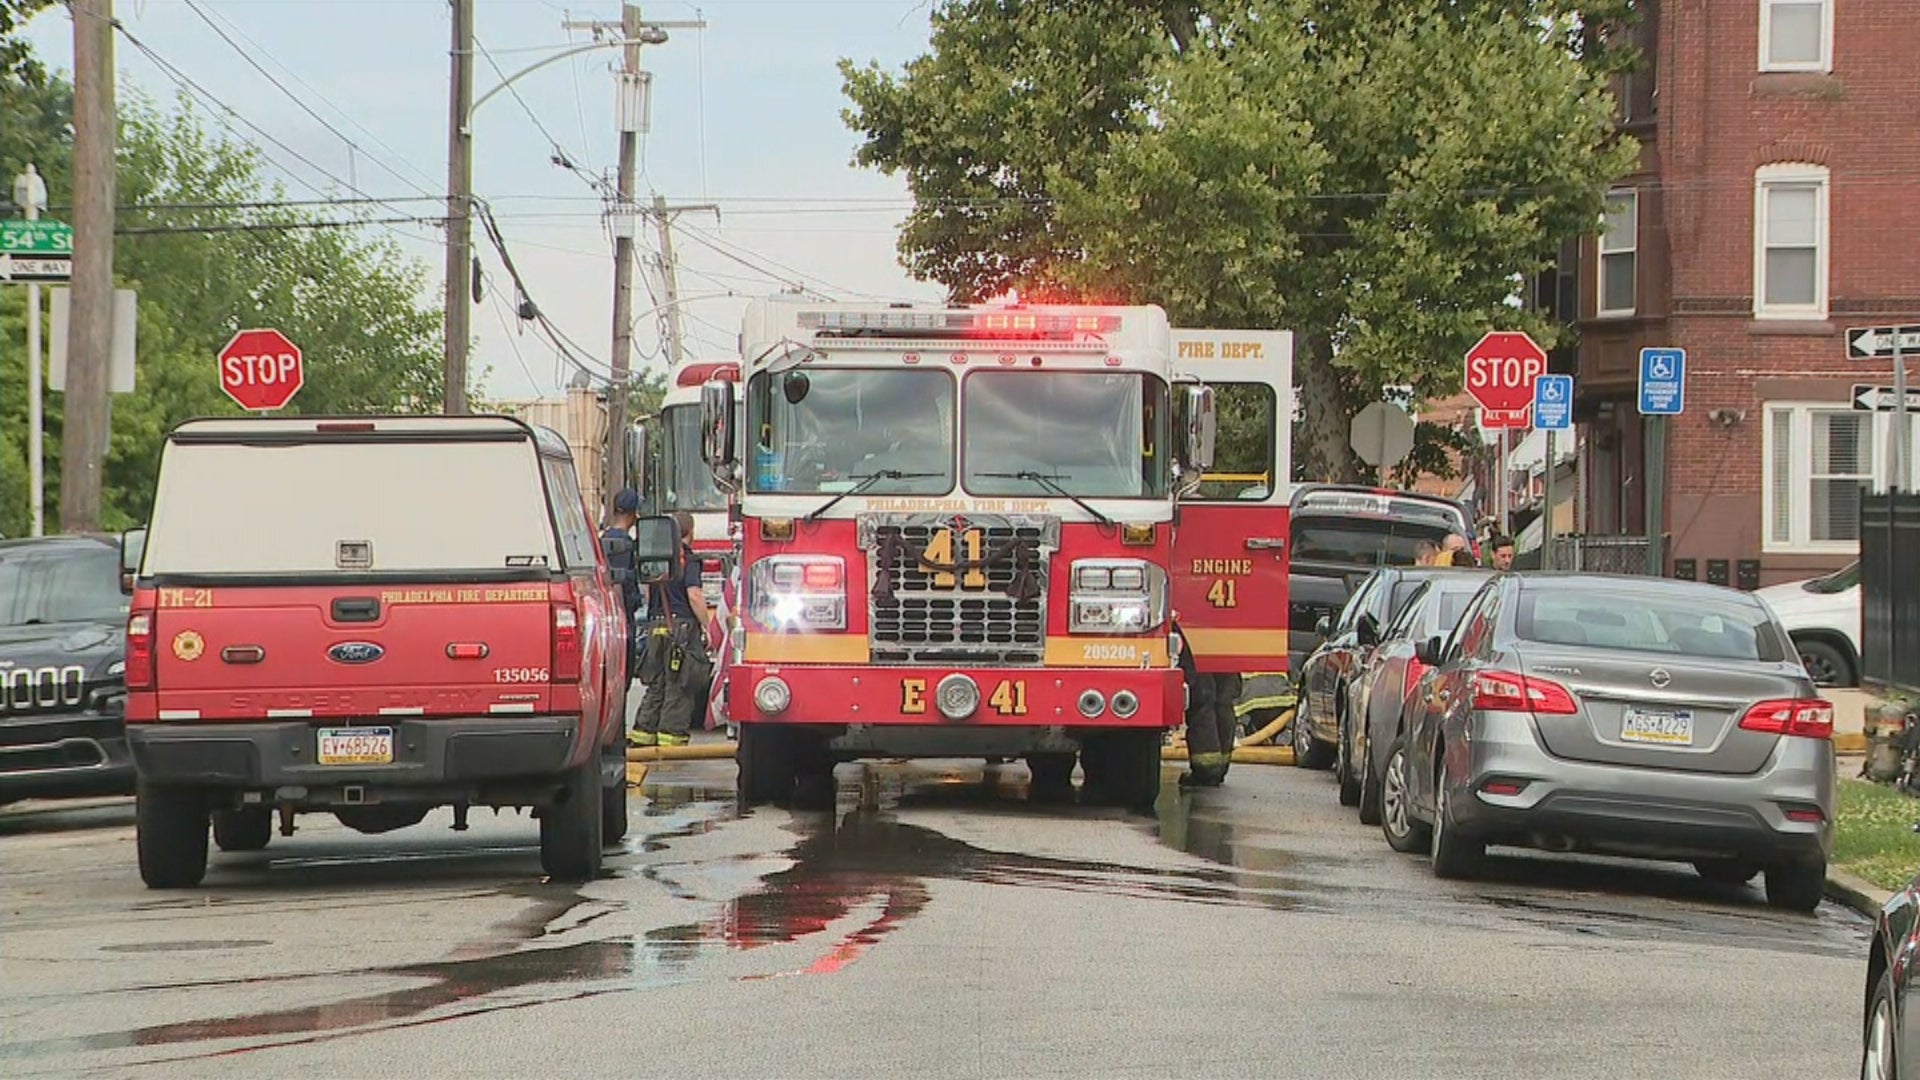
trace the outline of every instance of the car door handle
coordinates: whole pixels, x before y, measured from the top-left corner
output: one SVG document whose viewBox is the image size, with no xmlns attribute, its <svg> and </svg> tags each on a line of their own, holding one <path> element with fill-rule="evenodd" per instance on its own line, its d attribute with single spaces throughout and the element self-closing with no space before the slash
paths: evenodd
<svg viewBox="0 0 1920 1080">
<path fill-rule="evenodd" d="M 1253 550 L 1284 549 L 1286 542 L 1284 538 L 1266 537 L 1249 537 L 1244 541 L 1246 549 Z"/>
</svg>

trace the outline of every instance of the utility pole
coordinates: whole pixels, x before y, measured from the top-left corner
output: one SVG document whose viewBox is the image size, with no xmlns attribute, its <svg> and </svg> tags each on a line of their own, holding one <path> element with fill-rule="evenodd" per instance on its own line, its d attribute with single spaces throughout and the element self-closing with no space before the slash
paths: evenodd
<svg viewBox="0 0 1920 1080">
<path fill-rule="evenodd" d="M 471 335 L 471 263 L 472 149 L 470 123 L 474 45 L 474 0 L 450 0 L 452 11 L 451 74 L 448 172 L 444 379 L 444 414 L 459 415 L 468 412 L 467 395 L 468 353 Z"/>
<path fill-rule="evenodd" d="M 673 217 L 688 211 L 714 211 L 717 215 L 719 208 L 716 204 L 669 206 L 664 196 L 655 195 L 651 215 L 654 219 L 660 251 L 658 264 L 662 281 L 663 313 L 667 321 L 666 345 L 669 364 L 676 369 L 684 359 L 684 336 L 677 280 L 677 269 L 673 247 L 671 226 Z"/>
<path fill-rule="evenodd" d="M 42 324 L 42 298 L 39 283 L 30 283 L 28 287 L 27 356 L 28 388 L 30 501 L 31 537 L 44 536 L 44 444 Z M 28 163 L 22 176 L 16 179 L 16 192 L 27 221 L 38 220 L 40 208 L 47 201 L 47 189 L 34 164 Z"/>
<path fill-rule="evenodd" d="M 74 31 L 73 179 L 74 246 L 62 445 L 61 526 L 68 533 L 99 531 L 103 468 L 109 442 L 109 375 L 114 317 L 113 238 L 116 191 L 115 160 L 115 105 L 112 0 L 70 0 Z"/>
</svg>

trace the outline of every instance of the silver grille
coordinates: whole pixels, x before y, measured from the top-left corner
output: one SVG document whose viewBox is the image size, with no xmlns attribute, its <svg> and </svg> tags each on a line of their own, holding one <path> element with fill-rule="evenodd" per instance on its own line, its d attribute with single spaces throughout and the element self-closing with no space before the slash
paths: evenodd
<svg viewBox="0 0 1920 1080">
<path fill-rule="evenodd" d="M 1058 546 L 1058 519 L 1029 516 L 876 515 L 861 521 L 860 540 L 870 559 L 868 600 L 872 657 L 879 662 L 989 661 L 1007 663 L 1041 663 L 1044 657 L 1048 560 Z M 940 570 L 925 565 L 920 557 L 943 529 L 955 529 L 956 557 L 968 554 L 959 538 L 969 530 L 979 530 L 981 563 L 970 587 L 966 566 L 956 567 L 951 586 L 939 581 Z"/>
</svg>

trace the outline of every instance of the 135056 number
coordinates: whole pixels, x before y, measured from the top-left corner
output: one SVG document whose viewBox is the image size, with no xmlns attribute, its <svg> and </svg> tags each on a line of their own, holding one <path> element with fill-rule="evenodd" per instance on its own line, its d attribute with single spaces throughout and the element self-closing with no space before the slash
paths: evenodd
<svg viewBox="0 0 1920 1080">
<path fill-rule="evenodd" d="M 547 683 L 550 679 L 549 669 L 544 667 L 524 667 L 514 668 L 494 668 L 493 676 L 496 683 L 510 684 L 515 683 Z"/>
</svg>

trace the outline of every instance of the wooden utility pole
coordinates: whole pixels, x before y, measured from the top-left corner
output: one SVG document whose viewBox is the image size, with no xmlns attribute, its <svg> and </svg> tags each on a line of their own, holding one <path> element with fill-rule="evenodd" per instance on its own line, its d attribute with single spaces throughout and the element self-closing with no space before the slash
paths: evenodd
<svg viewBox="0 0 1920 1080">
<path fill-rule="evenodd" d="M 456 415 L 468 412 L 467 391 L 468 355 L 471 336 L 471 275 L 472 145 L 469 125 L 472 100 L 474 41 L 474 0 L 450 0 L 452 11 L 451 69 L 447 213 L 447 246 L 445 295 L 444 414 Z"/>
<path fill-rule="evenodd" d="M 114 316 L 113 244 L 116 191 L 115 158 L 115 108 L 112 0 L 71 0 L 74 38 L 73 258 L 67 362 L 62 432 L 61 527 L 67 533 L 99 531 L 103 473 L 110 435 L 109 384 Z"/>
<path fill-rule="evenodd" d="M 632 343 L 632 281 L 634 268 L 635 194 L 638 140 L 646 121 L 645 115 L 627 115 L 621 122 L 615 215 L 623 224 L 616 230 L 612 317 L 611 385 L 608 396 L 607 484 L 605 494 L 605 513 L 611 518 L 615 496 L 627 485 L 626 437 Z M 623 99 L 630 99 L 645 91 L 633 85 L 643 78 L 640 66 L 642 20 L 639 6 L 625 3 L 622 10 L 623 65 L 619 73 Z"/>
</svg>

